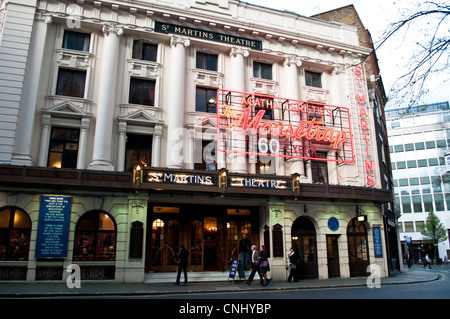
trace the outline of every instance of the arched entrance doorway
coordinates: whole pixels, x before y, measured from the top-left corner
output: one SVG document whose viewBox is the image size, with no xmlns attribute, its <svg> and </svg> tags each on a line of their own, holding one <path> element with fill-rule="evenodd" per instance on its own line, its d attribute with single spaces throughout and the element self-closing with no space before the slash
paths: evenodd
<svg viewBox="0 0 450 319">
<path fill-rule="evenodd" d="M 370 265 L 369 257 L 369 253 L 367 236 L 367 232 L 365 227 L 363 223 L 358 221 L 357 218 L 353 218 L 349 223 L 347 228 L 348 246 L 349 257 L 350 277 L 365 276 L 369 275 L 366 268 Z"/>
<path fill-rule="evenodd" d="M 295 220 L 292 226 L 291 236 L 293 248 L 298 250 L 300 257 L 300 261 L 297 268 L 298 279 L 318 279 L 318 273 L 317 250 L 316 231 L 314 225 L 308 218 L 302 216 Z"/>
</svg>

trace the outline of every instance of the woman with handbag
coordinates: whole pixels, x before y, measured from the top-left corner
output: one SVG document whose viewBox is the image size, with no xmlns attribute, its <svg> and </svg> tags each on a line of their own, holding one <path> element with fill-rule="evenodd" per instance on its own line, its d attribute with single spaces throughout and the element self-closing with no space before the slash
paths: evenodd
<svg viewBox="0 0 450 319">
<path fill-rule="evenodd" d="M 267 253 L 266 254 L 264 245 L 261 245 L 261 247 L 259 257 L 259 273 L 261 277 L 261 278 L 265 279 L 263 281 L 263 287 L 267 286 L 269 282 L 269 281 L 267 278 L 267 273 L 270 269 L 269 264 Z"/>
</svg>

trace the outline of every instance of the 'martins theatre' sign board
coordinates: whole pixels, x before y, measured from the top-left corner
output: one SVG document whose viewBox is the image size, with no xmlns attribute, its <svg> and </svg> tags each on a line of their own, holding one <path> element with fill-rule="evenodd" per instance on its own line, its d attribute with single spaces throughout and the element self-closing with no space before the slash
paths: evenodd
<svg viewBox="0 0 450 319">
<path fill-rule="evenodd" d="M 308 159 L 346 163 L 353 163 L 355 159 L 352 135 L 350 112 L 347 107 L 333 106 L 319 103 L 302 101 L 226 90 L 218 90 L 217 97 L 218 106 L 217 111 L 218 143 L 217 147 L 219 151 L 260 156 L 271 156 L 289 158 Z M 329 150 L 337 150 L 336 158 L 324 158 L 317 153 Z"/>
</svg>

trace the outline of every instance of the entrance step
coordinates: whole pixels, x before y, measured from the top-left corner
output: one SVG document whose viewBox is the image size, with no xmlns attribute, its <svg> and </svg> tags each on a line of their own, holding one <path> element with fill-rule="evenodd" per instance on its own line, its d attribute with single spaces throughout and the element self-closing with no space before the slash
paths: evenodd
<svg viewBox="0 0 450 319">
<path fill-rule="evenodd" d="M 229 271 L 206 271 L 204 272 L 188 272 L 188 282 L 200 282 L 223 281 L 228 281 Z M 146 283 L 175 283 L 177 275 L 177 272 L 157 272 L 155 273 L 146 273 L 144 281 Z M 182 272 L 181 277 L 181 284 L 184 280 L 184 275 Z M 235 279 L 238 280 L 238 278 Z"/>
</svg>

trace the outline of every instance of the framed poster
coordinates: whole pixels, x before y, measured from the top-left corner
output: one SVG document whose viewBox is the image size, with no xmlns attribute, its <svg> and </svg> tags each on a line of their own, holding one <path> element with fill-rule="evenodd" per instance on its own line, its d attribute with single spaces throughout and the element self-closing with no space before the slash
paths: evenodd
<svg viewBox="0 0 450 319">
<path fill-rule="evenodd" d="M 42 195 L 41 198 L 36 249 L 36 258 L 62 258 L 67 257 L 67 249 L 69 228 L 71 208 L 72 198 L 71 196 L 52 195 Z"/>
<path fill-rule="evenodd" d="M 375 258 L 382 258 L 383 256 L 382 247 L 382 243 L 380 227 L 373 227 L 373 234 L 374 244 Z"/>
</svg>

